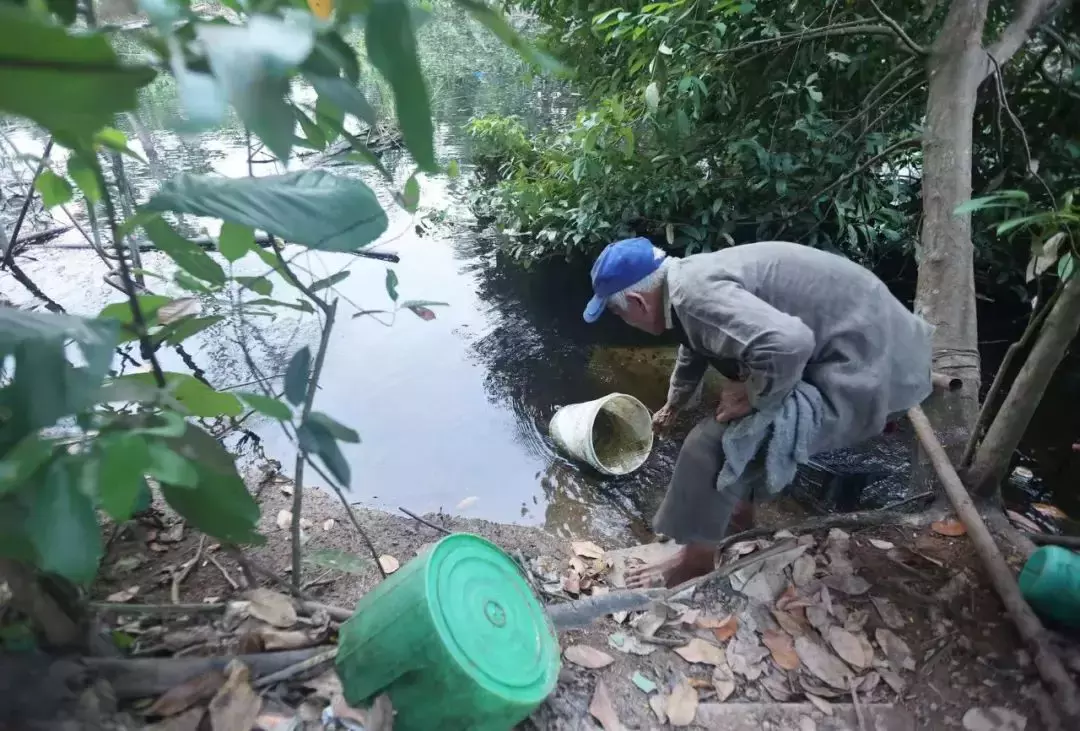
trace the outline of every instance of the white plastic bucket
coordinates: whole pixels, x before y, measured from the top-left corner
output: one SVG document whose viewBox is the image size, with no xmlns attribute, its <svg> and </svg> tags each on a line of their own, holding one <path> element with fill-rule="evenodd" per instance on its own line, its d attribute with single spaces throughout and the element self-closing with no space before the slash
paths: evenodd
<svg viewBox="0 0 1080 731">
<path fill-rule="evenodd" d="M 591 401 L 562 407 L 554 415 L 549 426 L 549 432 L 556 444 L 569 456 L 587 463 L 602 473 L 610 475 L 625 475 L 639 468 L 649 456 L 653 443 L 652 416 L 647 407 L 637 399 L 625 394 L 616 393 Z"/>
</svg>

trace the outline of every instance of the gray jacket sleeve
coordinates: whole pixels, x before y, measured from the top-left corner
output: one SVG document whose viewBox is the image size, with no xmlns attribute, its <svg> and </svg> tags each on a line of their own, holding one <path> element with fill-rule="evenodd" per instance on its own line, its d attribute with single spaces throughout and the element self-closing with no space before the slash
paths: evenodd
<svg viewBox="0 0 1080 731">
<path fill-rule="evenodd" d="M 712 282 L 708 296 L 694 297 L 692 302 L 685 302 L 679 313 L 689 338 L 705 352 L 724 358 L 735 358 L 749 368 L 753 384 L 760 384 L 760 391 L 753 395 L 755 400 L 781 398 L 787 394 L 801 378 L 803 371 L 815 348 L 815 334 L 798 318 L 781 312 L 732 281 Z"/>
<path fill-rule="evenodd" d="M 676 361 L 670 379 L 667 401 L 668 404 L 678 408 L 684 407 L 690 399 L 700 383 L 708 367 L 708 361 L 684 345 L 679 345 Z"/>
</svg>

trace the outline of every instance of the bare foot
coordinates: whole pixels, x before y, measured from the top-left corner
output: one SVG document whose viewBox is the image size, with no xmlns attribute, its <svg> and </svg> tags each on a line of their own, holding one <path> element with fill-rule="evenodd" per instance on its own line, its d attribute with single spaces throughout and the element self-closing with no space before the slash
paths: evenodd
<svg viewBox="0 0 1080 731">
<path fill-rule="evenodd" d="M 671 588 L 685 581 L 711 572 L 715 565 L 715 549 L 708 545 L 690 545 L 683 547 L 671 558 L 661 562 L 628 569 L 625 574 L 626 588 L 633 589 L 663 587 Z"/>
</svg>

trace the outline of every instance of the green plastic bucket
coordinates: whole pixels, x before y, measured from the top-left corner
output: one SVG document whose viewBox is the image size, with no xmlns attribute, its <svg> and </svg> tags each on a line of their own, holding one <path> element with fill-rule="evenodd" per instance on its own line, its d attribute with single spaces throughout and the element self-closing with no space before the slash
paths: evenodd
<svg viewBox="0 0 1080 731">
<path fill-rule="evenodd" d="M 553 691 L 560 668 L 560 652 L 554 628 L 515 562 L 494 544 L 472 534 L 450 534 L 386 579 L 360 600 L 352 617 L 341 628 L 336 666 L 348 704 L 362 706 L 381 693 L 388 693 L 396 712 L 394 731 L 424 731 L 462 729 L 505 731 L 526 718 Z"/>
<path fill-rule="evenodd" d="M 1027 561 L 1019 577 L 1019 586 L 1023 595 L 1039 614 L 1062 623 L 1076 627 L 1080 626 L 1080 555 L 1060 546 L 1043 546 L 1036 550 Z"/>
</svg>

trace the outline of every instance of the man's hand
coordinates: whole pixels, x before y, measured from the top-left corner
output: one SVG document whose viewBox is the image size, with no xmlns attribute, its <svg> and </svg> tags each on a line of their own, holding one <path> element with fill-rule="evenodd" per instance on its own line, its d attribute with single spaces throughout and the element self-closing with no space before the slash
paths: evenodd
<svg viewBox="0 0 1080 731">
<path fill-rule="evenodd" d="M 668 431 L 674 426 L 678 413 L 678 408 L 671 404 L 666 404 L 654 413 L 652 422 L 654 433 L 661 434 Z"/>
<path fill-rule="evenodd" d="M 718 422 L 725 423 L 741 418 L 750 413 L 752 409 L 750 403 L 746 384 L 739 382 L 728 382 L 721 391 L 719 403 L 717 407 L 715 417 Z"/>
</svg>

